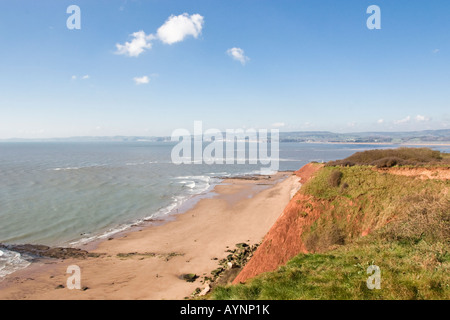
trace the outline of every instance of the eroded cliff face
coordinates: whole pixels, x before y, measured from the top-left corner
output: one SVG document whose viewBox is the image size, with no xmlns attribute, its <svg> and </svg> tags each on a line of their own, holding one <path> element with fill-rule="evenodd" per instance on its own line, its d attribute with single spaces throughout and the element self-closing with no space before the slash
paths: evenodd
<svg viewBox="0 0 450 320">
<path fill-rule="evenodd" d="M 279 266 L 283 265 L 289 260 L 300 253 L 308 253 L 301 239 L 301 235 L 303 231 L 310 227 L 313 222 L 319 217 L 321 210 L 321 204 L 311 205 L 312 197 L 297 192 L 286 207 L 281 215 L 269 231 L 249 262 L 234 280 L 232 284 L 237 284 L 245 281 L 259 274 L 270 271 L 276 270 Z M 310 163 L 295 172 L 302 184 L 308 181 L 323 165 L 314 163 Z"/>
</svg>

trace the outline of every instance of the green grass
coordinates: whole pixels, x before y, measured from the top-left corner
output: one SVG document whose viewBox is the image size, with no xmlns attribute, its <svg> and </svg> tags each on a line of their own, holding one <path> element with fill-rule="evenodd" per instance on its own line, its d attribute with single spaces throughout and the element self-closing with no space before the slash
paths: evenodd
<svg viewBox="0 0 450 320">
<path fill-rule="evenodd" d="M 389 241 L 369 237 L 363 240 L 322 254 L 300 254 L 288 262 L 286 266 L 280 267 L 277 271 L 266 273 L 257 277 L 244 285 L 219 287 L 214 290 L 211 298 L 222 300 L 233 300 L 237 299 L 252 300 L 266 299 L 270 300 L 315 299 L 334 299 L 338 300 L 351 299 L 450 299 L 450 263 L 449 254 L 443 244 L 429 244 L 424 241 L 415 245 Z M 374 264 L 381 268 L 381 290 L 371 290 L 367 288 L 366 282 L 369 275 L 366 273 L 368 266 Z"/>
<path fill-rule="evenodd" d="M 220 286 L 214 289 L 210 297 L 214 299 L 365 299 L 450 299 L 450 181 L 424 180 L 378 172 L 369 166 L 335 167 L 329 166 L 321 169 L 300 191 L 313 197 L 314 208 L 319 205 L 321 209 L 321 216 L 301 235 L 301 239 L 310 253 L 298 255 L 276 271 L 263 274 L 251 280 L 246 285 Z M 381 268 L 381 290 L 369 290 L 366 284 L 367 276 L 367 266 L 374 264 Z M 339 184 L 332 176 L 337 176 L 336 170 L 341 171 Z M 371 233 L 365 237 L 360 236 L 366 229 Z"/>
</svg>

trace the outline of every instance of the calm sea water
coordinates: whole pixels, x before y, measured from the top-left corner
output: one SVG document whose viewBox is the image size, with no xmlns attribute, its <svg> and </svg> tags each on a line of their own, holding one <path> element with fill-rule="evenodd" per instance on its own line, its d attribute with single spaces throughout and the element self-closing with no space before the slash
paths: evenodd
<svg viewBox="0 0 450 320">
<path fill-rule="evenodd" d="M 216 177 L 258 173 L 260 168 L 256 165 L 208 165 L 204 164 L 178 165 L 172 164 L 170 156 L 174 144 L 160 142 L 56 143 L 0 143 L 0 243 L 25 243 L 70 246 L 112 234 L 146 218 L 166 216 L 194 195 L 204 193 L 221 180 Z M 358 151 L 376 148 L 388 148 L 392 146 L 280 143 L 280 170 L 296 170 L 310 161 L 327 161 L 346 157 Z M 0 277 L 27 264 L 21 255 L 3 249 L 0 253 Z M 432 148 L 448 152 L 448 147 Z"/>
</svg>

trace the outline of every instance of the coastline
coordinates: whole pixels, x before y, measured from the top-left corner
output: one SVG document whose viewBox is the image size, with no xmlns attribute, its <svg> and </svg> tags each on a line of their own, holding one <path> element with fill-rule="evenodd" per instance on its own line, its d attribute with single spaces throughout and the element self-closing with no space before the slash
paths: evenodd
<svg viewBox="0 0 450 320">
<path fill-rule="evenodd" d="M 306 142 L 304 143 L 309 143 L 316 144 L 314 143 L 321 144 L 329 144 L 356 145 L 382 145 L 403 146 L 425 146 L 423 147 L 430 146 L 438 146 L 436 147 L 443 146 L 450 146 L 450 143 L 427 143 L 423 142 L 417 143 L 402 143 L 382 142 Z"/>
<path fill-rule="evenodd" d="M 103 240 L 84 246 L 93 256 L 82 259 L 42 259 L 27 268 L 7 276 L 0 284 L 0 299 L 182 299 L 192 293 L 196 288 L 204 286 L 201 281 L 214 269 L 218 267 L 218 260 L 225 258 L 228 254 L 227 249 L 233 249 L 237 243 L 245 242 L 251 244 L 259 243 L 276 220 L 290 200 L 293 190 L 299 187 L 296 176 L 291 172 L 280 172 L 268 178 L 254 179 L 229 178 L 222 181 L 199 199 L 193 199 L 194 205 L 183 213 L 176 214 L 166 220 L 148 222 L 144 225 L 138 225 L 125 232 L 118 234 L 111 240 Z M 71 290 L 65 288 L 68 275 L 65 271 L 69 265 L 78 265 L 81 270 L 81 279 L 83 290 Z M 200 277 L 191 284 L 182 279 L 183 274 L 195 274 Z"/>
</svg>

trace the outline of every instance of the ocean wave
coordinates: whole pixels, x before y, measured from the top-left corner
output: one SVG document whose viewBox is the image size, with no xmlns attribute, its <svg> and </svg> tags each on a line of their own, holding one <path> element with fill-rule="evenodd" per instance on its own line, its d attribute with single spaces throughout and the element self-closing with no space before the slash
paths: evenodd
<svg viewBox="0 0 450 320">
<path fill-rule="evenodd" d="M 21 254 L 16 252 L 4 249 L 0 249 L 0 279 L 7 275 L 24 268 L 28 267 L 31 263 L 24 258 Z"/>
<path fill-rule="evenodd" d="M 64 171 L 77 170 L 93 168 L 104 167 L 108 165 L 106 164 L 92 164 L 94 165 L 89 165 L 77 167 L 59 167 L 50 169 L 48 170 L 57 171 Z"/>
<path fill-rule="evenodd" d="M 156 164 L 159 162 L 157 161 L 146 161 L 144 162 L 132 162 L 126 163 L 126 166 L 136 166 L 150 164 Z"/>
<path fill-rule="evenodd" d="M 74 170 L 78 170 L 82 168 L 78 167 L 67 167 L 65 168 L 55 168 L 51 170 L 56 171 L 61 171 Z"/>
<path fill-rule="evenodd" d="M 180 184 L 184 187 L 189 189 L 189 193 L 192 195 L 203 193 L 209 189 L 211 185 L 211 177 L 206 175 L 201 175 L 197 176 L 181 176 L 173 178 L 173 179 L 178 180 L 182 180 L 177 182 Z"/>
</svg>

